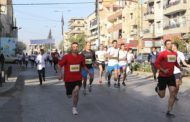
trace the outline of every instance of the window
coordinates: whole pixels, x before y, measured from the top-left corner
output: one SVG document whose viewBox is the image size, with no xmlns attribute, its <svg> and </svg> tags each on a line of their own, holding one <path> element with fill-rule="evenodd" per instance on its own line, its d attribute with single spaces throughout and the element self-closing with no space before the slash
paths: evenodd
<svg viewBox="0 0 190 122">
<path fill-rule="evenodd" d="M 80 31 L 82 29 L 79 28 L 76 30 Z"/>
<path fill-rule="evenodd" d="M 161 22 L 159 22 L 161 21 L 157 22 L 157 26 L 159 30 L 161 27 Z"/>
<path fill-rule="evenodd" d="M 130 18 L 133 19 L 133 13 L 130 13 Z"/>
<path fill-rule="evenodd" d="M 76 22 L 79 24 L 80 24 L 80 21 Z"/>
<path fill-rule="evenodd" d="M 157 3 L 158 8 L 161 9 L 161 4 L 159 0 Z"/>
</svg>

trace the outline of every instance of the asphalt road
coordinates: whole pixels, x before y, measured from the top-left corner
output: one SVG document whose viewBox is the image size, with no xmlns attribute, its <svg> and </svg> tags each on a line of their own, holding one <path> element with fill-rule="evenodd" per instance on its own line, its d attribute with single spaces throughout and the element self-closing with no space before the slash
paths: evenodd
<svg viewBox="0 0 190 122">
<path fill-rule="evenodd" d="M 181 89 L 179 96 L 180 100 L 175 103 L 174 112 L 176 114 L 176 118 L 171 119 L 166 117 L 165 112 L 167 107 L 167 103 L 168 95 L 165 99 L 160 99 L 157 95 L 154 90 L 156 83 L 151 78 L 147 79 L 144 79 L 144 76 L 132 75 L 128 75 L 127 87 L 123 87 L 123 86 L 119 89 L 112 86 L 109 88 L 105 85 L 99 85 L 97 81 L 98 75 L 96 70 L 95 79 L 92 92 L 87 94 L 87 96 L 84 96 L 81 89 L 79 105 L 78 104 L 79 115 L 76 116 L 72 115 L 71 108 L 72 107 L 71 100 L 66 97 L 65 92 L 64 83 L 58 80 L 53 70 L 53 67 L 48 67 L 46 73 L 47 78 L 43 85 L 44 86 L 40 86 L 37 78 L 37 73 L 35 69 L 29 69 L 23 72 L 22 75 L 25 79 L 25 86 L 23 90 L 18 92 L 13 95 L 9 95 L 0 97 L 0 122 L 162 122 L 190 122 L 189 114 L 190 108 L 189 102 L 190 98 L 190 83 L 185 82 Z"/>
</svg>

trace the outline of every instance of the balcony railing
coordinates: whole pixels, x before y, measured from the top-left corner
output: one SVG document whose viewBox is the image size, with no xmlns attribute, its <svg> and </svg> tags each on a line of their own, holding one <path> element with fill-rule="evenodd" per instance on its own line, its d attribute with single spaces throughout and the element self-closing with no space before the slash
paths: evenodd
<svg viewBox="0 0 190 122">
<path fill-rule="evenodd" d="M 175 24 L 169 24 L 164 27 L 164 31 L 165 30 L 176 28 L 183 27 L 185 26 L 185 23 L 177 23 Z"/>
<path fill-rule="evenodd" d="M 186 3 L 186 0 L 178 0 L 174 2 L 172 2 L 170 3 L 165 6 L 164 5 L 164 9 L 166 9 L 179 4 L 182 3 Z"/>
</svg>

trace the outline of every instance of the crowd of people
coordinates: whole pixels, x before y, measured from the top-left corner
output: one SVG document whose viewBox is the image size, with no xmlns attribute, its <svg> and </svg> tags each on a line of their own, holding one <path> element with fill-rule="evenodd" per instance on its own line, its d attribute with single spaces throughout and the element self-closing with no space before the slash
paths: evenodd
<svg viewBox="0 0 190 122">
<path fill-rule="evenodd" d="M 95 67 L 99 69 L 99 82 L 101 85 L 104 81 L 103 74 L 105 74 L 107 82 L 106 81 L 108 88 L 113 84 L 114 87 L 119 88 L 122 86 L 120 85 L 126 86 L 127 74 L 132 73 L 133 71 L 132 63 L 135 61 L 135 57 L 131 48 L 126 51 L 125 44 L 120 44 L 118 48 L 118 40 L 113 40 L 111 45 L 109 48 L 100 43 L 98 51 L 91 50 L 91 42 L 86 42 L 83 50 L 79 53 L 79 45 L 76 41 L 71 44 L 71 50 L 68 54 L 58 53 L 57 50 L 51 54 L 45 54 L 43 49 L 41 49 L 39 54 L 33 54 L 29 56 L 26 54 L 18 57 L 19 62 L 25 62 L 26 66 L 27 68 L 27 64 L 26 62 L 31 61 L 31 65 L 34 66 L 36 63 L 39 76 L 40 85 L 42 85 L 42 82 L 45 81 L 45 65 L 48 61 L 50 65 L 54 64 L 54 69 L 57 74 L 58 72 L 58 79 L 64 81 L 66 90 L 66 95 L 71 98 L 73 103 L 72 112 L 74 115 L 78 115 L 77 106 L 79 98 L 79 92 L 81 87 L 83 87 L 83 94 L 86 95 L 87 93 L 87 87 L 89 92 L 91 93 L 94 79 L 94 69 Z M 190 68 L 190 65 L 185 62 L 185 58 L 183 53 L 178 50 L 179 45 L 176 43 L 174 43 L 170 40 L 165 40 L 165 51 L 158 52 L 156 47 L 153 47 L 152 50 L 147 59 L 151 66 L 154 80 L 159 83 L 156 86 L 155 90 L 159 97 L 161 98 L 165 97 L 166 89 L 168 86 L 169 92 L 168 107 L 166 113 L 166 117 L 176 117 L 172 112 L 173 105 L 178 98 L 177 96 L 180 86 L 182 82 L 181 63 L 186 66 Z M 113 75 L 113 81 L 112 78 L 112 73 Z"/>
</svg>

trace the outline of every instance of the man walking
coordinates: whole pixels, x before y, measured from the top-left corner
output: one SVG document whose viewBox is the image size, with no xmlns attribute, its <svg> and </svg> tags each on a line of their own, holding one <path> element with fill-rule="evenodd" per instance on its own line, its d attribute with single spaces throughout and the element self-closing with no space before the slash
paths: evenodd
<svg viewBox="0 0 190 122">
<path fill-rule="evenodd" d="M 62 67 L 64 67 L 64 79 L 66 90 L 66 94 L 69 98 L 71 95 L 73 103 L 72 113 L 75 115 L 77 115 L 78 114 L 77 107 L 78 102 L 79 98 L 79 94 L 80 88 L 82 84 L 82 77 L 81 68 L 82 68 L 88 72 L 91 78 L 93 75 L 86 66 L 85 64 L 85 60 L 83 55 L 79 54 L 78 53 L 78 43 L 74 42 L 71 45 L 71 53 L 66 54 L 59 63 L 58 68 L 58 77 L 60 81 L 62 79 L 62 75 L 61 70 L 62 72 Z"/>
<path fill-rule="evenodd" d="M 155 82 L 157 78 L 156 77 L 157 70 L 155 66 L 155 64 L 156 58 L 157 58 L 159 53 L 157 52 L 157 48 L 156 47 L 152 47 L 152 51 L 148 56 L 148 62 L 150 63 L 153 74 L 153 75 Z"/>
<path fill-rule="evenodd" d="M 166 89 L 167 85 L 168 87 L 170 96 L 168 102 L 168 108 L 166 114 L 167 117 L 175 117 L 175 115 L 171 113 L 173 106 L 175 102 L 176 88 L 176 84 L 174 74 L 173 75 L 174 70 L 174 66 L 180 68 L 177 62 L 177 53 L 173 51 L 172 50 L 172 45 L 171 40 L 166 40 L 164 44 L 165 44 L 166 50 L 162 51 L 158 56 L 155 63 L 156 68 L 159 70 L 158 83 L 155 89 L 155 90 L 158 94 L 161 97 L 159 98 L 163 98 L 165 97 Z"/>
<path fill-rule="evenodd" d="M 45 65 L 46 55 L 44 54 L 44 50 L 42 49 L 40 49 L 40 52 L 37 56 L 36 61 L 38 73 L 39 77 L 40 85 L 42 85 L 42 78 L 44 82 L 45 80 Z"/>
</svg>

